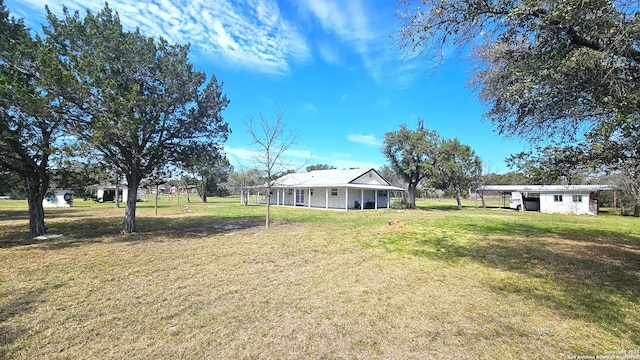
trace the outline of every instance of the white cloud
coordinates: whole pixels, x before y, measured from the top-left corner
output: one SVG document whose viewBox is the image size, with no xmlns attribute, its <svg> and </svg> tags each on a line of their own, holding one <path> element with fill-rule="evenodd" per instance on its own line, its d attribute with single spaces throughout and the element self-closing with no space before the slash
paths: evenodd
<svg viewBox="0 0 640 360">
<path fill-rule="evenodd" d="M 252 162 L 255 158 L 256 154 L 254 150 L 243 148 L 237 148 L 225 146 L 224 150 L 234 166 L 238 165 L 242 165 L 246 166 Z"/>
<path fill-rule="evenodd" d="M 374 146 L 380 146 L 383 144 L 373 135 L 351 134 L 350 133 L 347 137 L 348 141 L 364 144 Z"/>
<path fill-rule="evenodd" d="M 350 94 L 343 94 L 341 97 L 341 101 L 344 102 L 349 98 Z"/>
<path fill-rule="evenodd" d="M 398 88 L 406 88 L 413 78 L 413 69 L 402 64 L 401 56 L 390 40 L 389 36 L 394 30 L 393 10 L 392 5 L 380 8 L 380 4 L 373 5 L 363 0 L 300 0 L 301 9 L 313 15 L 328 36 L 335 36 L 359 55 L 363 65 L 371 78 L 380 83 L 387 82 Z M 318 49 L 322 58 L 328 63 L 335 65 L 341 65 L 338 61 L 341 57 L 335 47 L 328 47 L 324 42 L 318 42 Z"/>
<path fill-rule="evenodd" d="M 342 39 L 346 41 L 354 41 L 364 45 L 363 41 L 376 37 L 369 20 L 367 10 L 372 8 L 367 6 L 360 0 L 341 1 L 335 0 L 304 0 L 300 3 L 318 19 L 325 31 L 329 31 L 335 33 Z"/>
<path fill-rule="evenodd" d="M 315 112 L 314 113 L 318 111 L 317 107 L 311 103 L 305 103 L 303 106 L 304 110 L 311 112 Z"/>
<path fill-rule="evenodd" d="M 333 65 L 337 65 L 341 64 L 341 57 L 339 51 L 328 41 L 318 42 L 318 50 L 322 58 L 328 63 Z"/>
<path fill-rule="evenodd" d="M 221 56 L 230 63 L 237 63 L 248 68 L 270 73 L 288 73 L 291 63 L 307 60 L 310 56 L 310 51 L 305 39 L 296 26 L 282 16 L 276 0 L 253 0 L 247 1 L 211 0 L 157 0 L 150 2 L 142 2 L 138 0 L 111 0 L 108 5 L 119 13 L 123 25 L 131 30 L 138 25 L 143 33 L 153 36 L 162 36 L 171 42 L 191 43 L 193 48 L 212 57 Z M 78 0 L 24 0 L 20 4 L 42 12 L 46 2 L 53 12 L 60 16 L 63 4 L 73 11 L 78 9 L 82 16 L 88 6 L 93 13 L 103 8 L 104 2 L 87 2 Z"/>
</svg>

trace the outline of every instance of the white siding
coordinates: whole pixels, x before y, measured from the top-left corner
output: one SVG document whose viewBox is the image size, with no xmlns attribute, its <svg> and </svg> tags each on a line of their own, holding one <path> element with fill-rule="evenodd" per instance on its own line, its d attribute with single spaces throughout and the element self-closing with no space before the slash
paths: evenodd
<svg viewBox="0 0 640 360">
<path fill-rule="evenodd" d="M 352 181 L 351 180 L 351 184 L 360 184 L 381 185 L 388 185 L 387 182 L 374 171 L 370 170 L 356 179 Z"/>
<path fill-rule="evenodd" d="M 540 211 L 544 213 L 553 213 L 576 214 L 582 215 L 583 214 L 591 214 L 595 215 L 595 212 L 591 211 L 589 206 L 590 204 L 590 193 L 586 192 L 576 193 L 565 193 L 559 192 L 557 193 L 546 193 L 540 194 Z M 583 201 L 578 202 L 574 202 L 573 199 L 574 195 L 581 196 Z M 558 195 L 562 195 L 562 201 L 555 201 L 553 197 Z"/>
<path fill-rule="evenodd" d="M 319 188 L 313 187 L 313 195 L 309 195 L 309 188 L 303 189 L 304 193 L 304 206 L 315 208 L 345 209 L 345 199 L 347 190 L 345 187 L 329 188 Z M 354 206 L 356 201 L 364 207 L 369 203 L 369 208 L 375 208 L 376 197 L 376 190 L 353 188 L 349 188 L 347 204 L 350 210 L 361 208 Z M 288 189 L 273 189 L 273 193 L 270 201 L 272 205 L 278 205 L 293 206 L 295 201 L 295 189 L 291 189 L 291 195 Z M 388 203 L 387 190 L 379 190 L 377 208 L 386 208 Z M 337 189 L 337 195 L 332 195 L 332 189 Z"/>
</svg>

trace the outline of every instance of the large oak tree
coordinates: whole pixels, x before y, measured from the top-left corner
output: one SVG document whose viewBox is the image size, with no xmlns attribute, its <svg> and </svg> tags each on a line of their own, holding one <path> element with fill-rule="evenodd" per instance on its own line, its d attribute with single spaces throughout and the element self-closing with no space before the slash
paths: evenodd
<svg viewBox="0 0 640 360">
<path fill-rule="evenodd" d="M 640 10 L 640 2 L 624 0 L 514 0 L 481 1 L 475 0 L 399 0 L 401 6 L 397 14 L 403 26 L 397 37 L 400 46 L 411 54 L 421 54 L 439 59 L 450 54 L 455 49 L 470 50 L 477 62 L 472 82 L 477 86 L 481 98 L 489 108 L 486 115 L 495 125 L 500 133 L 536 140 L 543 136 L 572 137 L 597 128 L 614 117 L 628 118 L 640 114 L 640 18 L 637 14 Z"/>
<path fill-rule="evenodd" d="M 457 209 L 462 209 L 461 197 L 463 192 L 469 191 L 473 183 L 478 186 L 482 173 L 482 162 L 475 152 L 469 145 L 463 144 L 457 139 L 446 139 L 441 142 L 438 151 L 438 157 L 436 163 L 437 172 L 432 183 L 436 189 L 445 190 L 452 190 L 455 195 L 457 203 Z"/>
<path fill-rule="evenodd" d="M 144 35 L 138 30 L 124 31 L 117 14 L 106 6 L 95 15 L 88 11 L 84 17 L 64 9 L 64 17 L 58 18 L 47 9 L 49 25 L 45 29 L 48 44 L 57 51 L 76 80 L 74 101 L 81 109 L 81 120 L 74 122 L 73 132 L 83 141 L 88 142 L 105 161 L 111 163 L 123 173 L 127 181 L 128 195 L 122 232 L 136 232 L 135 212 L 138 187 L 143 179 L 168 164 L 177 164 L 187 158 L 193 148 L 207 148 L 217 153 L 230 132 L 221 114 L 229 102 L 214 75 L 207 82 L 207 75 L 194 69 L 188 58 L 189 46 L 168 43 L 164 38 L 156 39 Z"/>
<path fill-rule="evenodd" d="M 440 137 L 436 131 L 424 128 L 424 123 L 420 119 L 416 130 L 409 130 L 405 124 L 400 125 L 400 129 L 385 134 L 382 152 L 389 161 L 392 169 L 408 183 L 409 205 L 412 209 L 416 209 L 416 188 L 423 178 L 435 176 L 436 172 L 435 164 L 438 157 L 438 151 L 441 141 Z"/>
</svg>

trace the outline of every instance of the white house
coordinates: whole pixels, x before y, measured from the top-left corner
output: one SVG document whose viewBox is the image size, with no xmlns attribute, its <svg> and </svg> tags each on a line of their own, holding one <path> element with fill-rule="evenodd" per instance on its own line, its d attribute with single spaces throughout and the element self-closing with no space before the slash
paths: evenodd
<svg viewBox="0 0 640 360">
<path fill-rule="evenodd" d="M 305 173 L 295 173 L 286 175 L 274 180 L 271 186 L 270 202 L 272 205 L 295 206 L 314 208 L 354 210 L 390 208 L 391 193 L 397 191 L 404 191 L 404 189 L 390 185 L 379 173 L 372 169 L 335 170 L 317 170 Z"/>
<path fill-rule="evenodd" d="M 530 211 L 539 211 L 545 213 L 583 214 L 594 215 L 598 214 L 597 192 L 605 190 L 614 190 L 613 186 L 605 185 L 483 185 L 476 190 L 480 193 L 489 191 L 494 192 L 512 192 L 513 201 L 519 199 L 519 204 L 525 204 L 523 210 Z"/>
</svg>

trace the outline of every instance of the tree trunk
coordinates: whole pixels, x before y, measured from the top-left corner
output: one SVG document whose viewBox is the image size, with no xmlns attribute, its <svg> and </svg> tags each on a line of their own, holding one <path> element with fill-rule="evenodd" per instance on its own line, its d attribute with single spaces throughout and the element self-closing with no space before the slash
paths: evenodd
<svg viewBox="0 0 640 360">
<path fill-rule="evenodd" d="M 43 200 L 49 185 L 49 181 L 48 177 L 42 178 L 38 178 L 27 180 L 27 193 L 29 217 L 30 235 L 34 237 L 46 235 L 46 228 L 44 218 Z"/>
<path fill-rule="evenodd" d="M 155 216 L 157 216 L 158 212 L 158 204 L 159 190 L 159 186 L 160 185 L 156 184 L 155 194 L 154 209 Z"/>
<path fill-rule="evenodd" d="M 124 221 L 123 226 L 122 233 L 132 233 L 137 231 L 136 226 L 136 221 L 137 191 L 139 184 L 139 179 L 136 175 L 127 176 L 127 187 L 128 191 L 126 204 Z"/>
<path fill-rule="evenodd" d="M 456 197 L 457 205 L 457 209 L 460 210 L 462 209 L 461 199 L 461 195 L 459 190 L 456 190 Z"/>
<path fill-rule="evenodd" d="M 205 177 L 203 177 L 201 181 L 202 190 L 201 195 L 201 199 L 203 203 L 207 203 L 207 187 L 208 179 Z"/>
<path fill-rule="evenodd" d="M 416 209 L 415 188 L 416 189 L 417 184 L 415 183 L 409 183 L 408 189 L 409 203 L 409 208 L 414 209 Z"/>
<path fill-rule="evenodd" d="M 28 194 L 29 223 L 31 236 L 34 237 L 46 235 L 46 228 L 44 220 L 44 213 L 43 204 L 44 195 L 38 192 Z"/>
<path fill-rule="evenodd" d="M 636 204 L 635 202 L 633 216 L 636 217 L 640 217 L 640 199 L 636 199 Z"/>
<path fill-rule="evenodd" d="M 270 225 L 270 198 L 271 194 L 270 188 L 267 188 L 265 197 L 266 201 L 266 210 L 265 227 L 268 229 Z"/>
<path fill-rule="evenodd" d="M 120 176 L 116 176 L 115 183 L 115 204 L 115 208 L 120 208 L 120 204 L 119 189 Z"/>
</svg>

